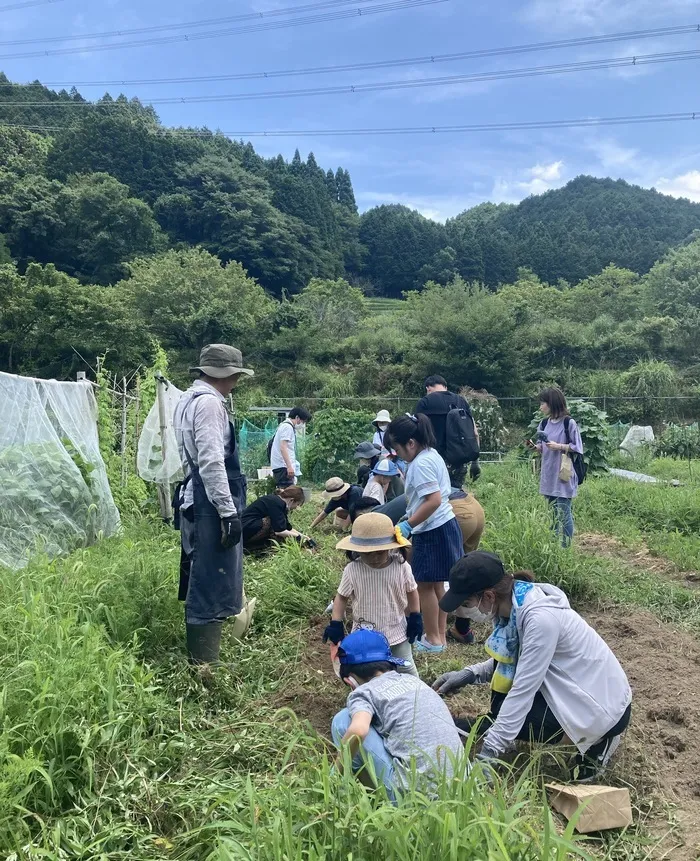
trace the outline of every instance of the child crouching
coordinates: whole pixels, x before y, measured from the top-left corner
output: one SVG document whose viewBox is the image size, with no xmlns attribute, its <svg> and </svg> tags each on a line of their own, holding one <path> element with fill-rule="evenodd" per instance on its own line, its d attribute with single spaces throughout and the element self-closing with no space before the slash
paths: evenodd
<svg viewBox="0 0 700 861">
<path fill-rule="evenodd" d="M 356 519 L 352 527 L 352 534 L 339 542 L 335 547 L 353 554 L 343 573 L 333 605 L 332 620 L 325 630 L 323 640 L 339 644 L 345 635 L 344 620 L 348 600 L 352 598 L 353 632 L 364 627 L 381 633 L 388 639 L 392 655 L 405 661 L 400 667 L 400 672 L 418 675 L 412 659 L 411 643 L 422 635 L 423 629 L 416 581 L 395 537 L 393 523 L 386 515 L 370 513 Z"/>
<path fill-rule="evenodd" d="M 334 743 L 342 751 L 344 745 L 349 745 L 353 771 L 366 786 L 374 785 L 364 766 L 370 760 L 377 780 L 385 786 L 389 798 L 393 801 L 399 791 L 409 785 L 413 770 L 425 781 L 427 790 L 437 782 L 443 773 L 449 778 L 453 776 L 455 760 L 463 755 L 463 746 L 449 711 L 438 695 L 418 678 L 400 674 L 402 660 L 393 656 L 386 638 L 379 632 L 360 629 L 343 640 L 338 650 L 341 677 L 354 689 L 347 699 L 347 707 L 333 717 L 331 729 Z"/>
</svg>

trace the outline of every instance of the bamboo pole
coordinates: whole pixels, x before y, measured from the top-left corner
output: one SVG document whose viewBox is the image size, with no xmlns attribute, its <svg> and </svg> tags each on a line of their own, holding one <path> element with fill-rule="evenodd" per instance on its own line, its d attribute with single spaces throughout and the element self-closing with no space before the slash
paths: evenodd
<svg viewBox="0 0 700 861">
<path fill-rule="evenodd" d="M 167 382 L 159 372 L 155 377 L 156 381 L 156 397 L 158 408 L 159 421 L 161 440 L 161 456 L 164 467 L 167 453 L 166 448 L 167 444 L 166 439 L 167 422 L 166 415 L 165 403 L 163 395 L 163 389 Z M 170 495 L 170 485 L 166 477 L 162 479 L 157 483 L 161 514 L 164 521 L 171 522 L 173 518 L 172 505 Z"/>
</svg>

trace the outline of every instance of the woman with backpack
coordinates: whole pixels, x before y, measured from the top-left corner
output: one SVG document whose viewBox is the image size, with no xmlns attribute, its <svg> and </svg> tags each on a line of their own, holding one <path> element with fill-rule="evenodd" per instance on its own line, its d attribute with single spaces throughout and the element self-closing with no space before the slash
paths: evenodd
<svg viewBox="0 0 700 861">
<path fill-rule="evenodd" d="M 555 532 L 565 548 L 569 546 L 574 534 L 572 503 L 578 492 L 579 476 L 573 462 L 575 455 L 583 455 L 582 439 L 576 423 L 569 413 L 565 397 L 560 389 L 553 387 L 544 390 L 539 394 L 540 410 L 544 417 L 538 428 L 537 442 L 533 444 L 541 456 L 540 492 L 547 500 L 552 508 Z"/>
</svg>

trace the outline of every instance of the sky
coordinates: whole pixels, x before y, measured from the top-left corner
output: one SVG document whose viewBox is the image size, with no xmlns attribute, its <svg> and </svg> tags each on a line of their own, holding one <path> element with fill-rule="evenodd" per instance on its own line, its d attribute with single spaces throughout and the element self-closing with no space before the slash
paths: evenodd
<svg viewBox="0 0 700 861">
<path fill-rule="evenodd" d="M 313 153 L 324 169 L 342 166 L 350 172 L 360 210 L 384 203 L 403 203 L 440 222 L 482 201 L 511 202 L 561 186 L 577 175 L 610 176 L 700 202 L 700 58 L 686 61 L 532 77 L 377 91 L 215 102 L 154 105 L 164 125 L 205 126 L 244 137 L 246 132 L 284 130 L 326 130 L 519 122 L 698 111 L 695 122 L 580 128 L 416 135 L 253 138 L 255 149 L 264 156 Z M 209 0 L 205 6 L 177 0 L 58 0 L 12 10 L 8 7 L 28 0 L 0 0 L 0 68 L 11 80 L 73 83 L 87 99 L 122 92 L 150 104 L 151 99 L 248 93 L 395 82 L 700 49 L 700 32 L 647 38 L 631 37 L 619 42 L 429 64 L 411 62 L 400 67 L 258 80 L 85 86 L 83 82 L 240 74 L 407 59 L 700 23 L 698 0 L 507 0 L 501 3 L 452 0 L 284 28 L 225 35 L 221 31 L 243 23 L 195 25 L 127 37 L 132 39 L 213 33 L 212 37 L 139 47 L 95 51 L 95 45 L 119 42 L 119 37 L 88 39 L 87 34 L 136 28 L 156 28 L 255 12 L 264 13 L 260 21 L 294 20 L 294 15 L 265 17 L 281 9 L 293 9 L 323 0 Z M 371 7 L 391 0 L 356 0 L 355 6 Z M 78 53 L 46 54 L 71 47 Z M 42 56 L 12 58 L 17 53 L 36 53 Z"/>
</svg>

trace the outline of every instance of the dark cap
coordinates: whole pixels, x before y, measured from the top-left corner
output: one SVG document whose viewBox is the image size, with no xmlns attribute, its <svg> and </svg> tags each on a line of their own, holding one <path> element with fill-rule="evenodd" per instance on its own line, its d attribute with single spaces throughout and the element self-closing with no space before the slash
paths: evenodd
<svg viewBox="0 0 700 861">
<path fill-rule="evenodd" d="M 199 360 L 199 365 L 189 368 L 190 372 L 199 371 L 212 378 L 223 379 L 238 374 L 253 376 L 253 370 L 243 367 L 243 360 L 241 351 L 231 345 L 217 344 L 211 344 L 202 348 Z"/>
<path fill-rule="evenodd" d="M 472 551 L 462 558 L 452 567 L 449 577 L 449 590 L 439 602 L 440 609 L 446 612 L 453 612 L 470 597 L 494 586 L 502 580 L 506 573 L 503 563 L 497 555 L 482 551 Z"/>
</svg>

